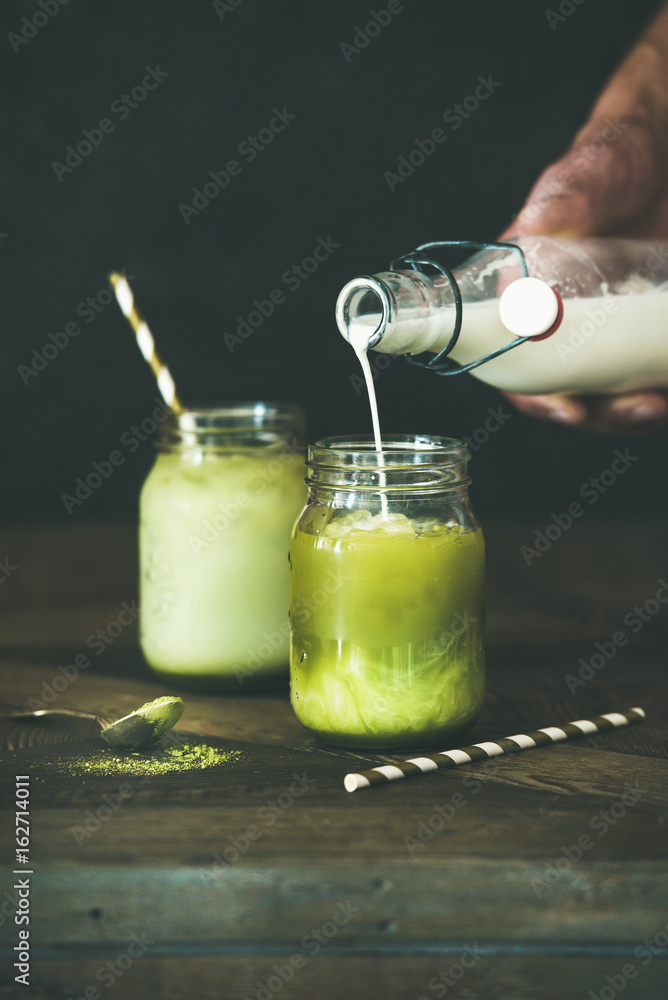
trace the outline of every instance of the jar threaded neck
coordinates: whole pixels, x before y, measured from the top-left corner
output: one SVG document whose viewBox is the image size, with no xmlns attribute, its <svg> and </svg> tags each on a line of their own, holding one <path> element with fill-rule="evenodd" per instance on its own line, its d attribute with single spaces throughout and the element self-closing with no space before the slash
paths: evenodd
<svg viewBox="0 0 668 1000">
<path fill-rule="evenodd" d="M 468 446 L 458 439 L 423 435 L 395 434 L 383 440 L 381 452 L 377 450 L 371 437 L 323 438 L 308 447 L 306 484 L 312 488 L 326 488 L 341 491 L 424 492 L 463 488 L 471 484 L 467 474 L 467 465 L 470 455 Z"/>
</svg>

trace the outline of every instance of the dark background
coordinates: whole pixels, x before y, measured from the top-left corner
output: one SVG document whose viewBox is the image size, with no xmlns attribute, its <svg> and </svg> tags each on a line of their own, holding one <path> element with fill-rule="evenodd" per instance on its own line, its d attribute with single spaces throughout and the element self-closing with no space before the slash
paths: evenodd
<svg viewBox="0 0 668 1000">
<path fill-rule="evenodd" d="M 115 303 L 107 305 L 87 324 L 76 308 L 105 289 L 108 270 L 126 267 L 137 298 L 185 402 L 252 397 L 300 401 L 308 412 L 309 436 L 370 431 L 368 403 L 351 382 L 358 364 L 334 325 L 334 304 L 340 287 L 355 274 L 384 270 L 392 257 L 430 239 L 492 239 L 507 225 L 542 168 L 563 152 L 609 74 L 660 4 L 653 0 L 586 0 L 552 27 L 542 0 L 479 3 L 409 0 L 363 51 L 346 59 L 341 49 L 385 2 L 287 3 L 244 0 L 228 12 L 210 2 L 67 2 L 15 52 L 10 41 L 42 7 L 30 0 L 3 3 L 4 133 L 1 156 L 4 197 L 0 220 L 3 303 L 2 423 L 3 478 L 0 512 L 7 517 L 85 518 L 102 513 L 133 516 L 141 483 L 152 460 L 149 441 L 131 455 L 120 438 L 155 408 L 156 386 Z M 474 500 L 478 513 L 519 511 L 535 515 L 537 527 L 578 499 L 581 484 L 609 467 L 616 449 L 629 447 L 640 460 L 599 500 L 594 515 L 654 513 L 665 506 L 665 435 L 607 437 L 542 423 L 515 414 L 473 455 Z M 395 360 L 376 380 L 384 429 L 470 436 L 503 400 L 470 376 L 445 381 Z M 382 175 L 441 123 L 443 113 L 491 74 L 501 85 L 394 194 Z M 119 447 L 125 463 L 81 506 L 68 515 L 61 497 Z M 232 158 L 241 162 L 241 174 L 187 225 L 178 209 Z M 277 287 L 287 298 L 249 339 L 231 353 L 222 337 Z M 252 163 L 237 153 L 240 142 L 267 126 L 277 106 L 297 116 Z M 106 117 L 115 129 L 60 182 L 52 166 Z M 72 320 L 82 331 L 26 385 L 19 369 Z M 311 253 L 319 236 L 341 245 L 295 292 L 280 277 Z M 149 65 L 169 74 L 124 120 L 110 110 L 112 102 L 141 83 Z"/>
</svg>

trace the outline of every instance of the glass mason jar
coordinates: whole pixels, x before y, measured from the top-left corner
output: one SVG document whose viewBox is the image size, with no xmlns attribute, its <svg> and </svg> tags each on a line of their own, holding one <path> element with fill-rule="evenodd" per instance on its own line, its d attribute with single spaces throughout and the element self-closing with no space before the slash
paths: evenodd
<svg viewBox="0 0 668 1000">
<path fill-rule="evenodd" d="M 460 441 L 441 437 L 394 435 L 378 453 L 369 438 L 323 439 L 308 448 L 308 502 L 293 532 L 291 546 L 291 698 L 294 711 L 303 725 L 325 742 L 344 747 L 398 749 L 448 743 L 459 739 L 478 717 L 484 697 L 483 601 L 484 539 L 468 501 L 468 447 Z"/>
<path fill-rule="evenodd" d="M 167 679 L 183 686 L 203 690 L 245 692 L 286 676 L 289 653 L 288 589 L 289 585 L 288 556 L 290 532 L 304 502 L 304 459 L 300 444 L 303 428 L 303 412 L 298 406 L 261 402 L 242 402 L 172 414 L 159 430 L 156 461 L 144 485 L 140 500 L 140 642 L 149 665 Z"/>
</svg>

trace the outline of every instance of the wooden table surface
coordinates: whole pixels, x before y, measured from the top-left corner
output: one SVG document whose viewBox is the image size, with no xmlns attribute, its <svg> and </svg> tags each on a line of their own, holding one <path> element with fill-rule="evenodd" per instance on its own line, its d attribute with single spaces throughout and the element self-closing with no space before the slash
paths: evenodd
<svg viewBox="0 0 668 1000">
<path fill-rule="evenodd" d="M 488 687 L 484 713 L 472 731 L 471 742 L 639 705 L 648 712 L 645 723 L 613 732 L 350 794 L 342 786 L 345 772 L 393 758 L 322 748 L 295 720 L 285 692 L 268 697 L 189 696 L 174 739 L 237 752 L 219 767 L 155 776 L 53 774 L 54 764 L 100 747 L 99 738 L 5 749 L 0 766 L 3 809 L 0 933 L 7 974 L 0 996 L 37 998 L 238 998 L 377 997 L 406 1000 L 447 996 L 499 1000 L 558 1000 L 574 997 L 668 998 L 668 728 L 667 723 L 668 527 L 592 521 L 570 528 L 529 566 L 521 551 L 545 524 L 499 522 L 488 526 Z M 21 711 L 53 690 L 59 667 L 87 652 L 92 664 L 57 692 L 54 708 L 81 708 L 114 718 L 169 690 L 143 666 L 133 625 L 96 655 L 86 642 L 137 598 L 135 532 L 131 526 L 84 523 L 63 528 L 26 526 L 0 532 L 4 578 L 0 586 L 0 682 L 5 712 Z M 12 982 L 19 928 L 14 921 L 15 775 L 30 775 L 30 988 Z"/>
</svg>

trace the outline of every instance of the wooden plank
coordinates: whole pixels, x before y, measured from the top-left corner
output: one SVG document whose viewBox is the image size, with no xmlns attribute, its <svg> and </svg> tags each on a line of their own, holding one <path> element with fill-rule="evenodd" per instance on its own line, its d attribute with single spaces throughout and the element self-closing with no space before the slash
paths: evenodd
<svg viewBox="0 0 668 1000">
<path fill-rule="evenodd" d="M 382 997 L 386 1000 L 427 1000 L 447 996 L 478 1000 L 563 1000 L 570 997 L 600 997 L 602 990 L 611 990 L 610 982 L 624 985 L 619 992 L 628 1000 L 666 1000 L 666 963 L 659 958 L 610 956 L 593 958 L 548 955 L 540 956 L 487 956 L 473 940 L 448 955 L 400 957 L 329 956 L 325 946 L 317 956 L 306 956 L 305 963 L 290 975 L 289 957 L 185 958 L 155 959 L 149 950 L 123 971 L 115 960 L 120 956 L 125 966 L 126 951 L 110 955 L 106 960 L 96 959 L 80 962 L 36 962 L 32 1000 L 51 1000 L 55 997 L 82 998 L 85 988 L 99 989 L 99 998 L 106 996 L 109 982 L 127 1000 L 184 1000 L 185 996 L 201 1000 L 267 1000 L 271 995 L 287 1000 L 342 1000 L 367 1000 L 371 997 Z M 4 995 L 9 1000 L 24 1000 L 26 993 L 19 988 Z"/>
<path fill-rule="evenodd" d="M 630 867 L 644 859 L 665 864 L 668 848 L 660 830 L 668 809 L 639 803 L 629 808 L 613 809 L 619 799 L 587 797 L 573 801 L 547 791 L 491 784 L 476 790 L 477 779 L 460 778 L 413 793 L 388 787 L 351 796 L 321 779 L 322 769 L 309 765 L 278 772 L 272 785 L 250 789 L 251 775 L 236 787 L 216 785 L 215 775 L 191 788 L 194 778 L 184 775 L 179 782 L 170 779 L 169 794 L 160 777 L 139 788 L 140 779 L 125 778 L 96 782 L 94 791 L 54 787 L 49 796 L 52 805 L 40 815 L 40 795 L 33 782 L 33 804 L 36 810 L 32 833 L 35 867 L 53 862 L 109 864 L 115 859 L 151 864 L 157 856 L 164 865 L 205 864 L 235 837 L 242 837 L 249 825 L 259 826 L 261 833 L 252 844 L 251 857 L 292 856 L 311 859 L 357 856 L 400 860 L 419 855 L 442 855 L 444 860 L 472 857 L 504 861 L 514 858 L 548 862 L 562 855 L 562 847 L 574 844 L 585 834 L 594 842 L 584 850 L 599 861 L 627 859 Z M 318 784 L 295 799 L 289 791 L 294 773 Z M 109 797 L 116 803 L 123 784 L 122 804 L 107 810 Z M 12 836 L 5 831 L 2 848 L 11 848 Z M 75 833 L 81 827 L 90 835 Z"/>
<path fill-rule="evenodd" d="M 616 864 L 584 860 L 571 866 L 537 897 L 532 881 L 545 879 L 545 863 L 460 857 L 446 864 L 437 856 L 399 862 L 355 856 L 337 860 L 330 856 L 309 864 L 272 858 L 265 863 L 245 859 L 237 864 L 177 869 L 142 866 L 140 878 L 136 866 L 121 859 L 112 866 L 78 865 L 76 872 L 55 866 L 33 878 L 33 941 L 36 954 L 78 954 L 82 944 L 114 949 L 139 932 L 146 932 L 167 955 L 187 945 L 209 953 L 242 951 L 250 947 L 271 953 L 272 949 L 297 950 L 313 928 L 324 928 L 336 934 L 336 948 L 343 952 L 420 951 L 443 943 L 473 938 L 496 943 L 503 952 L 515 945 L 543 947 L 546 941 L 575 952 L 587 945 L 595 953 L 611 946 L 630 955 L 637 943 L 667 927 L 668 879 L 665 866 L 638 861 L 629 875 L 624 861 Z"/>
</svg>

